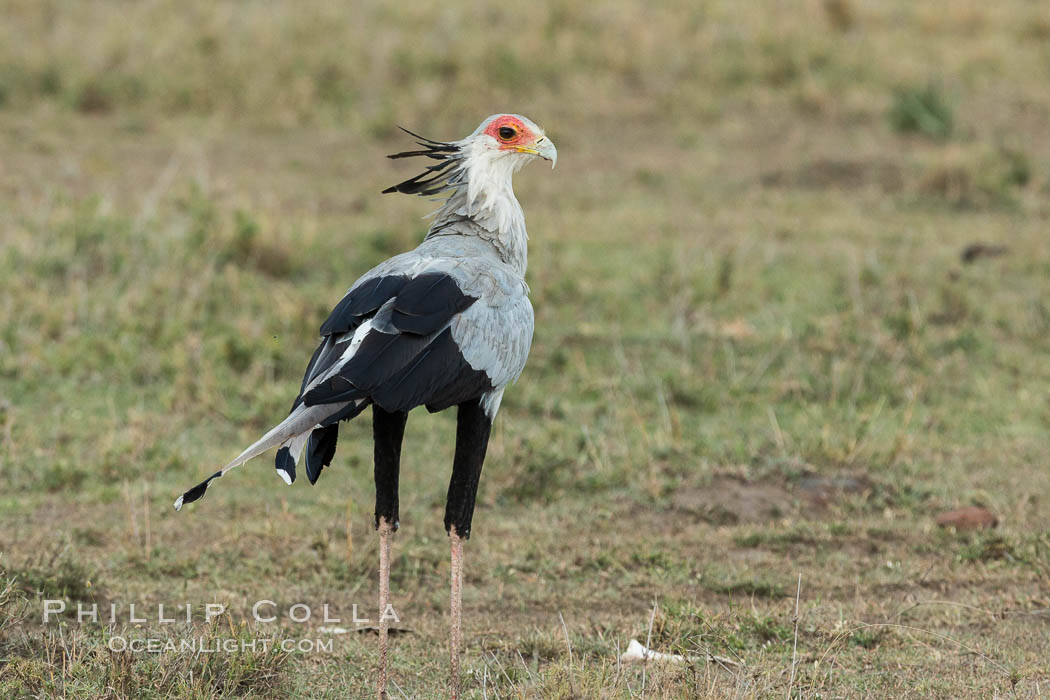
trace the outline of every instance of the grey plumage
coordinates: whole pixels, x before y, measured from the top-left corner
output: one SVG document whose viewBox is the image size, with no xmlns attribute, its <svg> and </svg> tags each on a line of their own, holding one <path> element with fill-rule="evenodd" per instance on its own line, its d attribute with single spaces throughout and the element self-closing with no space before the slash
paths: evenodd
<svg viewBox="0 0 1050 700">
<path fill-rule="evenodd" d="M 493 422 L 506 387 L 521 375 L 531 346 L 534 320 L 526 283 L 527 241 L 523 211 L 513 194 L 512 174 L 537 156 L 555 164 L 558 151 L 538 126 L 520 115 L 503 114 L 490 116 L 467 138 L 451 143 L 416 137 L 421 149 L 397 154 L 392 158 L 421 157 L 436 161 L 421 173 L 384 191 L 428 196 L 447 195 L 425 239 L 416 249 L 382 262 L 353 284 L 320 328 L 321 342 L 313 354 L 288 417 L 222 469 L 176 499 L 175 510 L 202 497 L 211 483 L 233 468 L 276 445 L 275 470 L 288 485 L 295 481 L 298 461 L 305 448 L 307 476 L 312 485 L 335 456 L 340 421 L 351 419 L 372 405 L 375 500 L 374 523 L 380 537 L 379 608 L 383 613 L 379 626 L 378 698 L 387 697 L 388 606 L 392 533 L 399 527 L 399 475 L 402 443 L 409 410 L 421 405 L 434 412 L 457 406 L 456 443 L 443 523 L 451 544 L 450 698 L 458 699 L 460 686 L 459 655 L 462 639 L 463 542 L 470 537 L 480 478 Z"/>
<path fill-rule="evenodd" d="M 496 153 L 479 137 L 488 121 L 466 140 L 448 143 L 419 139 L 424 150 L 403 153 L 395 157 L 420 156 L 440 161 L 418 176 L 386 190 L 427 195 L 448 192 L 426 238 L 417 248 L 382 262 L 355 281 L 321 329 L 322 339 L 306 371 L 299 394 L 288 417 L 230 463 L 175 501 L 176 509 L 201 497 L 214 479 L 274 446 L 280 446 L 275 465 L 280 476 L 291 484 L 301 455 L 306 447 L 308 475 L 312 484 L 334 453 L 339 421 L 352 418 L 373 403 L 388 411 L 407 411 L 421 404 L 436 411 L 478 398 L 491 421 L 498 409 L 505 387 L 521 375 L 530 349 L 534 320 L 525 279 L 527 239 L 523 213 L 510 187 L 511 174 L 532 155 L 508 161 L 502 153 Z M 557 156 L 552 144 L 541 136 L 534 150 L 517 150 L 551 159 Z"/>
<path fill-rule="evenodd" d="M 529 351 L 534 328 L 534 316 L 524 278 L 504 260 L 492 243 L 478 236 L 469 222 L 455 222 L 425 240 L 414 250 L 391 258 L 364 275 L 347 293 L 377 277 L 405 275 L 411 278 L 430 273 L 441 273 L 453 278 L 462 293 L 477 298 L 478 302 L 452 317 L 448 324 L 454 340 L 466 359 L 473 368 L 485 372 L 492 381 L 495 392 L 502 389 L 518 378 L 524 367 Z"/>
</svg>

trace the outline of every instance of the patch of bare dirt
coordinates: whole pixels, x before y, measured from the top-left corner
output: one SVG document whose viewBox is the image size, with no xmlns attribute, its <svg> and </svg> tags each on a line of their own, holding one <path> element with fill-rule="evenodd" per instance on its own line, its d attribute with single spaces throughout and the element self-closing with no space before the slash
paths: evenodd
<svg viewBox="0 0 1050 700">
<path fill-rule="evenodd" d="M 737 474 L 718 474 L 706 485 L 679 489 L 671 496 L 670 505 L 675 511 L 715 525 L 731 525 L 743 523 L 763 523 L 801 512 L 806 518 L 816 518 L 824 511 L 846 498 L 876 491 L 877 485 L 867 476 L 851 474 L 823 475 L 809 473 L 792 479 L 780 477 L 751 480 Z"/>
<path fill-rule="evenodd" d="M 721 525 L 764 522 L 782 517 L 792 509 L 792 497 L 785 485 L 770 481 L 750 482 L 733 475 L 716 475 L 711 482 L 701 487 L 683 488 L 676 491 L 671 499 L 671 505 L 676 510 L 712 524 Z"/>
</svg>

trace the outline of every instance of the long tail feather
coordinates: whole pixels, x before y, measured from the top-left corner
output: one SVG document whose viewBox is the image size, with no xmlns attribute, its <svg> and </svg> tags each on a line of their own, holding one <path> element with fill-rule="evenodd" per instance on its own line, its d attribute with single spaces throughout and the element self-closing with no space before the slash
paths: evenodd
<svg viewBox="0 0 1050 700">
<path fill-rule="evenodd" d="M 343 403 L 311 406 L 300 405 L 283 421 L 269 431 L 229 463 L 199 484 L 188 490 L 174 502 L 174 506 L 177 511 L 184 505 L 200 499 L 213 481 L 256 456 L 299 435 L 307 434 L 333 412 L 341 411 L 347 404 Z"/>
</svg>

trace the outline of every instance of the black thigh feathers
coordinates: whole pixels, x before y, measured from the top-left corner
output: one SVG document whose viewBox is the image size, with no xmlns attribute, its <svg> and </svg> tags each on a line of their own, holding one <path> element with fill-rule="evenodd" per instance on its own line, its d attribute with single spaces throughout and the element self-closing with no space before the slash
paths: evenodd
<svg viewBox="0 0 1050 700">
<path fill-rule="evenodd" d="M 464 538 L 470 538 L 472 520 L 480 477 L 486 453 L 492 422 L 491 418 L 485 411 L 480 400 L 472 400 L 460 404 L 458 410 L 456 443 L 453 469 L 447 496 L 445 523 L 446 531 L 451 532 L 454 528 L 457 535 Z"/>
</svg>

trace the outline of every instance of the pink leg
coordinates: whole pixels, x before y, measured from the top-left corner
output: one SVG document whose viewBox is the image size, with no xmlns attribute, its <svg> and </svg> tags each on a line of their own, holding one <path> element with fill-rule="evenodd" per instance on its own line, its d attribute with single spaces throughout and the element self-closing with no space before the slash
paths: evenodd
<svg viewBox="0 0 1050 700">
<path fill-rule="evenodd" d="M 377 695 L 380 700 L 387 700 L 387 691 L 388 621 L 385 614 L 390 598 L 389 580 L 390 570 L 390 552 L 393 529 L 390 523 L 385 518 L 380 520 L 379 528 L 380 548 L 379 607 L 380 611 L 379 632 L 379 668 L 377 688 Z"/>
<path fill-rule="evenodd" d="M 451 663 L 451 700 L 457 700 L 460 696 L 460 683 L 459 662 L 462 634 L 461 629 L 463 545 L 463 539 L 456 533 L 455 526 L 450 529 L 451 551 L 451 627 L 450 643 Z"/>
</svg>

